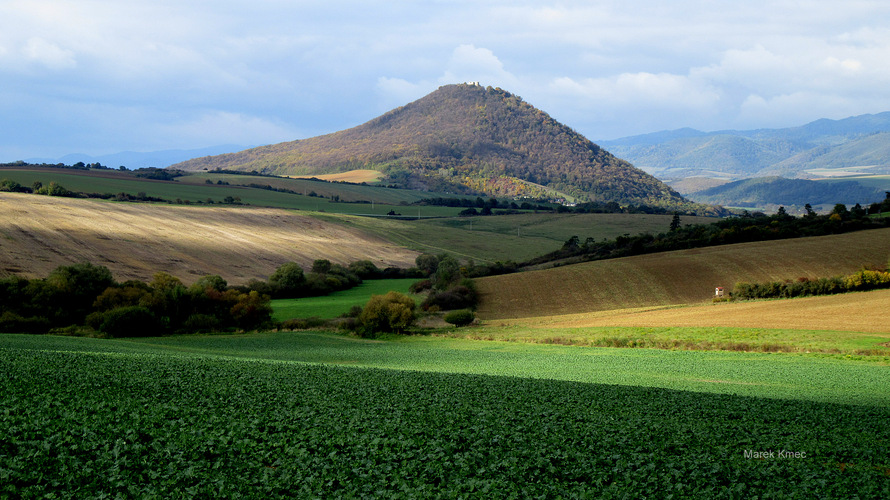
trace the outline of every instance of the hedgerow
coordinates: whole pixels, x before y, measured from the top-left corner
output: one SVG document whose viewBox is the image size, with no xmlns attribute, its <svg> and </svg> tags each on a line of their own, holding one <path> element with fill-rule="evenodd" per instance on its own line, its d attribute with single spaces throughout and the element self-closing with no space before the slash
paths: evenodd
<svg viewBox="0 0 890 500">
<path fill-rule="evenodd" d="M 736 284 L 731 293 L 733 299 L 744 300 L 768 298 L 785 298 L 826 295 L 842 293 L 890 288 L 890 272 L 864 269 L 850 275 L 815 279 L 801 278 L 795 281 L 756 283 L 741 282 Z"/>
</svg>

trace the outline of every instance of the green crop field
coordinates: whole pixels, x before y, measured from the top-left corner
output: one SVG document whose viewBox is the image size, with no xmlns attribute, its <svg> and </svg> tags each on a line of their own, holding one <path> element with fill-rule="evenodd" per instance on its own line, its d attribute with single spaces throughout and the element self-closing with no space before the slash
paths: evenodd
<svg viewBox="0 0 890 500">
<path fill-rule="evenodd" d="M 391 291 L 395 291 L 407 294 L 411 284 L 417 281 L 417 279 L 397 279 L 393 280 L 369 280 L 354 288 L 337 292 L 324 296 L 293 299 L 277 299 L 272 301 L 273 313 L 273 320 L 282 321 L 293 318 L 305 318 L 316 317 L 324 319 L 335 318 L 349 311 L 352 306 L 364 306 L 372 295 L 381 295 Z"/>
<path fill-rule="evenodd" d="M 420 220 L 373 220 L 348 216 L 324 215 L 325 219 L 361 229 L 413 250 L 437 254 L 445 252 L 464 258 L 485 262 L 506 261 L 523 261 L 559 249 L 571 236 L 578 236 L 583 242 L 588 236 L 598 240 L 611 239 L 624 234 L 634 235 L 645 232 L 662 233 L 668 230 L 672 215 L 631 214 L 576 214 L 528 213 L 482 217 L 460 217 Z M 717 219 L 705 217 L 681 217 L 682 224 L 709 223 Z"/>
<path fill-rule="evenodd" d="M 288 178 L 230 174 L 208 173 L 196 173 L 177 178 L 178 182 L 201 185 L 208 180 L 214 183 L 218 181 L 227 182 L 231 185 L 248 185 L 253 184 L 270 186 L 276 189 L 287 189 L 307 196 L 312 192 L 327 199 L 337 195 L 341 201 L 352 202 L 367 201 L 379 204 L 398 205 L 402 203 L 411 203 L 424 199 L 439 196 L 445 196 L 455 198 L 476 198 L 459 195 L 447 195 L 407 189 L 399 189 L 349 183 L 321 182 L 299 178 Z"/>
<path fill-rule="evenodd" d="M 199 182 L 171 181 L 159 181 L 135 178 L 125 173 L 84 171 L 57 169 L 0 169 L 0 179 L 10 179 L 30 187 L 36 180 L 46 184 L 55 182 L 72 191 L 92 193 L 109 193 L 116 194 L 122 192 L 132 195 L 143 192 L 148 196 L 173 201 L 177 200 L 206 203 L 208 199 L 220 204 L 227 196 L 240 198 L 241 203 L 257 206 L 337 213 L 384 216 L 391 211 L 407 216 L 420 218 L 429 217 L 455 216 L 461 208 L 428 206 L 418 207 L 405 207 L 382 204 L 382 200 L 394 200 L 401 197 L 385 194 L 388 189 L 358 186 L 369 193 L 368 201 L 378 201 L 374 204 L 333 202 L 329 199 L 233 185 L 205 184 L 206 178 L 202 177 Z M 328 190 L 355 190 L 356 186 L 281 179 L 280 182 L 301 182 L 315 185 L 328 186 Z M 267 183 L 257 180 L 257 184 L 270 184 L 273 178 L 258 177 L 255 179 L 267 179 Z M 380 201 L 370 195 L 380 193 Z M 417 196 L 416 192 L 411 196 L 406 195 L 406 199 Z M 349 200 L 350 194 L 343 194 Z"/>
<path fill-rule="evenodd" d="M 129 341 L 2 335 L 0 343 L 0 497 L 252 497 L 521 498 L 637 498 L 651 495 L 704 498 L 775 497 L 830 498 L 886 498 L 890 493 L 888 370 L 884 366 L 830 358 L 782 354 L 707 353 L 608 349 L 483 342 L 436 338 L 410 338 L 400 341 L 364 341 L 327 334 L 279 333 L 241 336 L 175 337 Z"/>
</svg>

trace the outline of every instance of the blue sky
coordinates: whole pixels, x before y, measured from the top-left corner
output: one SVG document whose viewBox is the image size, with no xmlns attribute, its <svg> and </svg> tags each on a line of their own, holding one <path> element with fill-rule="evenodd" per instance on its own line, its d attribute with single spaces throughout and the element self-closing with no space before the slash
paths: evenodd
<svg viewBox="0 0 890 500">
<path fill-rule="evenodd" d="M 222 144 L 258 145 L 298 139 L 349 128 L 431 92 L 442 84 L 476 81 L 508 90 L 594 140 L 686 127 L 708 130 L 796 126 L 822 117 L 837 118 L 890 110 L 890 1 L 723 0 L 526 2 L 522 1 L 441 1 L 148 0 L 0 0 L 0 161 L 78 153 L 97 155 L 117 152 L 199 148 Z"/>
</svg>

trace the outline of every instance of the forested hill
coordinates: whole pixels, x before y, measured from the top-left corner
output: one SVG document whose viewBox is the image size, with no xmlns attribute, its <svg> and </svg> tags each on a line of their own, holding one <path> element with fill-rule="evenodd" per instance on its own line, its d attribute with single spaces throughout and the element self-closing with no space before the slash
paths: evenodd
<svg viewBox="0 0 890 500">
<path fill-rule="evenodd" d="M 669 206 L 686 202 L 679 194 L 652 176 L 619 159 L 545 113 L 524 102 L 521 98 L 501 89 L 470 84 L 446 85 L 424 97 L 354 128 L 318 137 L 255 148 L 236 153 L 194 159 L 170 167 L 193 171 L 220 168 L 283 175 L 315 175 L 359 169 L 374 169 L 384 173 L 388 184 L 439 191 L 474 191 L 496 196 L 526 195 L 534 197 L 564 195 L 582 200 Z"/>
</svg>

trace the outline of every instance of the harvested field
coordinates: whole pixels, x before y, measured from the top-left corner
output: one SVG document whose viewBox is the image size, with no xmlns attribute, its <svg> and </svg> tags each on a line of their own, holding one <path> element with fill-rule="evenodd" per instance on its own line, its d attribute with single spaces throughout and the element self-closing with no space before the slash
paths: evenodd
<svg viewBox="0 0 890 500">
<path fill-rule="evenodd" d="M 524 318 L 644 307 L 709 303 L 717 286 L 731 287 L 738 281 L 755 282 L 793 280 L 803 277 L 814 278 L 852 273 L 864 266 L 886 265 L 890 254 L 890 228 L 837 235 L 740 244 L 663 253 L 592 262 L 545 270 L 479 279 L 478 284 L 483 300 L 478 314 L 484 319 L 507 318 Z"/>
<path fill-rule="evenodd" d="M 315 178 L 330 181 L 335 181 L 355 183 L 360 183 L 364 182 L 369 183 L 373 183 L 378 182 L 383 175 L 380 171 L 364 169 L 350 171 L 332 174 L 328 174 L 308 176 L 290 176 L 294 178 Z"/>
<path fill-rule="evenodd" d="M 168 272 L 188 283 L 206 274 L 219 274 L 231 284 L 242 284 L 254 278 L 265 278 L 284 262 L 295 261 L 308 268 L 314 259 L 325 258 L 340 264 L 366 259 L 381 267 L 413 265 L 416 253 L 396 246 L 363 232 L 285 210 L 268 208 L 201 207 L 115 203 L 0 192 L 0 276 L 15 274 L 30 278 L 43 277 L 57 266 L 86 261 L 109 267 L 119 281 L 130 279 L 148 280 L 158 271 Z"/>
<path fill-rule="evenodd" d="M 827 330 L 839 332 L 890 333 L 890 325 L 884 320 L 890 299 L 890 290 L 873 291 L 814 297 L 749 301 L 727 303 L 638 308 L 536 318 L 531 321 L 526 320 L 504 321 L 506 325 L 519 324 L 550 329 L 595 327 L 683 327 L 694 328 L 705 327 L 810 330 Z"/>
</svg>

